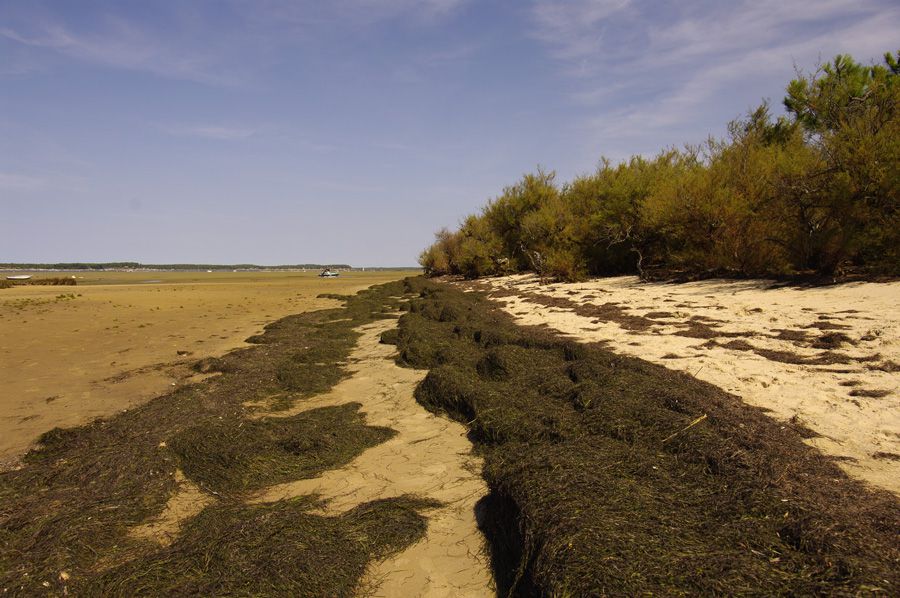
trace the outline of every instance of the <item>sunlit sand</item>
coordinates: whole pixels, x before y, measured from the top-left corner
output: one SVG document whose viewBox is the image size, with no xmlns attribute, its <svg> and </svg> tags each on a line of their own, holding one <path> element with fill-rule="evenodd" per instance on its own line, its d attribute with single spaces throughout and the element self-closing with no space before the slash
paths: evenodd
<svg viewBox="0 0 900 598">
<path fill-rule="evenodd" d="M 0 463 L 13 464 L 42 433 L 56 427 L 69 427 L 137 405 L 196 378 L 190 366 L 203 357 L 216 356 L 243 345 L 246 338 L 261 331 L 266 324 L 292 313 L 338 306 L 337 300 L 315 298 L 322 293 L 352 294 L 373 284 L 394 280 L 409 273 L 400 271 L 344 272 L 338 278 L 320 279 L 315 272 L 141 272 L 76 273 L 78 286 L 25 286 L 0 290 L 0 372 L 4 372 L 3 391 L 0 395 Z"/>
<path fill-rule="evenodd" d="M 764 281 L 733 281 L 713 280 L 684 284 L 640 283 L 636 277 L 603 278 L 581 283 L 541 285 L 532 275 L 490 279 L 488 284 L 519 323 L 549 326 L 586 342 L 604 342 L 609 349 L 679 369 L 735 394 L 750 404 L 770 410 L 772 417 L 808 427 L 818 435 L 806 441 L 836 458 L 847 473 L 900 494 L 900 303 L 900 283 L 857 283 L 813 288 L 775 287 Z"/>
</svg>

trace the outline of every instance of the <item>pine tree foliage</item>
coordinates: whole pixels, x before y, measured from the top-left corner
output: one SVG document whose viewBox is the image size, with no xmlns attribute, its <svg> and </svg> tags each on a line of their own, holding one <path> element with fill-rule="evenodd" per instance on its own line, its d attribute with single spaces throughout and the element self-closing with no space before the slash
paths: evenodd
<svg viewBox="0 0 900 598">
<path fill-rule="evenodd" d="M 684 149 L 667 149 L 652 158 L 636 156 L 617 165 L 603 159 L 595 172 L 560 185 L 554 172 L 540 169 L 508 187 L 478 214 L 467 217 L 456 232 L 443 229 L 419 261 L 431 275 L 452 274 L 473 278 L 533 270 L 543 278 L 577 280 L 589 275 L 635 273 L 646 277 L 679 275 L 774 276 L 816 275 L 835 276 L 850 272 L 899 275 L 900 269 L 900 52 L 886 55 L 883 65 L 864 65 L 843 54 L 811 74 L 800 74 L 786 87 L 785 115 L 774 119 L 767 102 L 729 124 L 727 138 Z"/>
</svg>

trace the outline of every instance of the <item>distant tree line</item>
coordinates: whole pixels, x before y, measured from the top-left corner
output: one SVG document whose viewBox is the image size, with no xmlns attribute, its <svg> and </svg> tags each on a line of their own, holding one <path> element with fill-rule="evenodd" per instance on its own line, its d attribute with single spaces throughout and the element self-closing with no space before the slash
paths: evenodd
<svg viewBox="0 0 900 598">
<path fill-rule="evenodd" d="M 900 68 L 898 55 L 886 54 L 884 64 L 871 66 L 858 63 L 849 55 L 840 55 L 810 75 L 800 75 L 788 85 L 784 104 L 787 115 L 773 119 L 765 102 L 746 116 L 730 123 L 726 140 L 710 140 L 701 146 L 665 150 L 652 159 L 637 156 L 616 165 L 604 159 L 595 172 L 559 186 L 554 173 L 541 170 L 528 174 L 463 222 L 457 231 L 440 230 L 434 243 L 421 254 L 420 263 L 430 275 L 453 274 L 469 277 L 530 271 L 561 280 L 577 280 L 589 275 L 636 273 L 643 277 L 702 276 L 793 276 L 806 274 L 833 276 L 851 272 L 900 275 Z"/>
<path fill-rule="evenodd" d="M 222 271 L 239 270 L 282 270 L 331 268 L 336 269 L 350 269 L 351 265 L 343 264 L 306 264 L 263 266 L 251 264 L 235 264 L 231 265 L 215 264 L 143 264 L 135 262 L 110 262 L 108 263 L 36 263 L 32 264 L 22 263 L 0 263 L 0 270 L 82 270 L 87 271 L 141 269 L 185 271 L 206 270 Z"/>
</svg>

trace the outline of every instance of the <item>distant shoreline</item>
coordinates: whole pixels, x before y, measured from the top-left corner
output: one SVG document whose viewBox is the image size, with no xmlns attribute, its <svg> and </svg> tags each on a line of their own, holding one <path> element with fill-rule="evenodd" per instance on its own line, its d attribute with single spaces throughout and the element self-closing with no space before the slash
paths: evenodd
<svg viewBox="0 0 900 598">
<path fill-rule="evenodd" d="M 106 262 L 102 263 L 0 263 L 0 272 L 24 271 L 57 272 L 112 271 L 206 271 L 210 270 L 215 272 L 236 271 L 246 272 L 261 271 L 299 271 L 328 269 L 349 271 L 420 270 L 419 266 L 398 266 L 354 267 L 348 264 L 301 264 L 268 266 L 252 264 L 145 264 L 134 262 Z"/>
</svg>

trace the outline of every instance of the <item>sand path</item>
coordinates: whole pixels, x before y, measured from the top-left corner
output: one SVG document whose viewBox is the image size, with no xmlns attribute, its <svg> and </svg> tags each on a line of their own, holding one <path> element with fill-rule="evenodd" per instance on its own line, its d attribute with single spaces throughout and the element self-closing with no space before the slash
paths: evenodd
<svg viewBox="0 0 900 598">
<path fill-rule="evenodd" d="M 764 281 L 730 281 L 714 280 L 683 284 L 640 283 L 636 277 L 601 278 L 582 283 L 540 285 L 533 276 L 510 276 L 482 283 L 520 324 L 546 325 L 585 342 L 603 342 L 611 350 L 682 370 L 739 396 L 747 403 L 770 410 L 773 416 L 784 421 L 793 418 L 821 435 L 807 442 L 838 459 L 840 466 L 852 476 L 900 494 L 900 336 L 900 283 L 857 283 L 815 288 L 772 288 Z M 814 360 L 830 353 L 842 363 L 784 363 L 784 359 Z M 839 333 L 845 339 L 832 347 L 822 345 L 822 336 Z"/>
<path fill-rule="evenodd" d="M 431 414 L 414 401 L 413 390 L 425 375 L 425 371 L 402 368 L 394 364 L 395 347 L 378 343 L 380 333 L 396 326 L 396 320 L 388 319 L 361 327 L 362 336 L 350 357 L 352 376 L 335 386 L 330 392 L 299 403 L 294 409 L 273 414 L 287 416 L 314 408 L 360 402 L 368 425 L 390 427 L 398 433 L 391 440 L 369 449 L 344 467 L 326 472 L 319 477 L 279 485 L 266 489 L 254 498 L 254 502 L 269 502 L 301 495 L 318 494 L 326 501 L 322 514 L 337 515 L 367 501 L 411 494 L 439 501 L 443 506 L 426 513 L 428 523 L 427 534 L 421 541 L 370 569 L 363 586 L 373 589 L 376 596 L 423 596 L 436 597 L 495 596 L 483 536 L 476 525 L 475 504 L 488 492 L 480 473 L 481 461 L 472 454 L 465 427 L 456 422 Z"/>
</svg>

